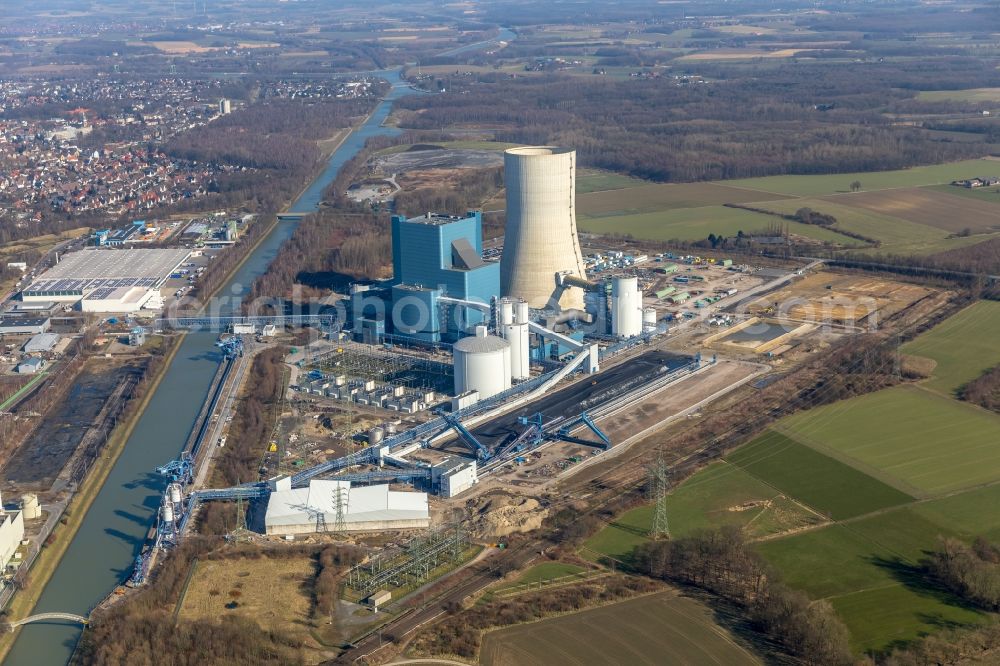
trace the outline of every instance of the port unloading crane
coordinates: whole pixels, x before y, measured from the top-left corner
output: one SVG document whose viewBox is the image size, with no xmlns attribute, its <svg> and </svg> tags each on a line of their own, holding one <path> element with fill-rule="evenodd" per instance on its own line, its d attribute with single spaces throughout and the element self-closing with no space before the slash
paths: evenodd
<svg viewBox="0 0 1000 666">
<path fill-rule="evenodd" d="M 179 483 L 183 485 L 191 483 L 193 479 L 193 458 L 189 452 L 183 452 L 179 459 L 173 460 L 156 468 L 156 472 L 161 475 L 169 477 L 171 483 Z"/>
</svg>

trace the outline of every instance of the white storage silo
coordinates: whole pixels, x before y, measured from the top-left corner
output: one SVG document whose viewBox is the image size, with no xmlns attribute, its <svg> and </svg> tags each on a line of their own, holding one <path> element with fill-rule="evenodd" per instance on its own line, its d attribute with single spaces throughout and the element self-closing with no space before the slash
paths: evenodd
<svg viewBox="0 0 1000 666">
<path fill-rule="evenodd" d="M 485 327 L 478 326 L 475 335 L 458 340 L 453 346 L 454 362 L 454 383 L 455 395 L 460 395 L 470 391 L 478 391 L 480 399 L 486 399 L 511 387 L 511 348 L 508 342 L 495 336 L 488 335 Z"/>
<path fill-rule="evenodd" d="M 174 519 L 174 512 L 171 504 L 169 502 L 163 504 L 161 513 L 163 522 L 166 524 L 172 524 Z"/>
<path fill-rule="evenodd" d="M 513 380 L 523 380 L 530 377 L 530 348 L 528 322 L 528 306 L 526 302 L 521 301 L 516 304 L 510 303 L 512 312 L 517 312 L 509 322 L 506 318 L 502 318 L 501 332 L 503 337 L 510 345 L 510 355 L 511 375 Z M 505 316 L 503 308 L 500 313 Z"/>
<path fill-rule="evenodd" d="M 23 520 L 33 520 L 41 517 L 41 511 L 37 496 L 34 494 L 29 493 L 22 496 L 21 508 Z"/>
<path fill-rule="evenodd" d="M 642 334 L 642 303 L 641 294 L 638 288 L 638 279 L 634 277 L 617 277 L 612 282 L 612 334 L 617 337 L 626 338 Z"/>
<path fill-rule="evenodd" d="M 514 303 L 508 299 L 503 299 L 500 303 L 500 321 L 501 325 L 508 325 L 513 323 L 514 319 Z"/>
<path fill-rule="evenodd" d="M 657 314 L 655 309 L 650 307 L 642 310 L 642 327 L 644 332 L 647 332 L 655 330 L 657 325 Z"/>
<path fill-rule="evenodd" d="M 543 308 L 549 305 L 549 300 L 556 292 L 556 273 L 570 274 L 585 279 L 584 265 L 578 239 L 575 212 L 575 150 L 550 146 L 513 148 L 505 151 L 504 158 L 506 197 L 506 223 L 501 268 L 501 293 L 505 296 L 525 299 L 531 307 Z M 583 291 L 578 286 L 562 290 L 558 304 L 564 309 L 583 309 Z"/>
<path fill-rule="evenodd" d="M 177 484 L 171 484 L 168 487 L 171 502 L 176 504 L 181 502 L 181 487 Z"/>
</svg>

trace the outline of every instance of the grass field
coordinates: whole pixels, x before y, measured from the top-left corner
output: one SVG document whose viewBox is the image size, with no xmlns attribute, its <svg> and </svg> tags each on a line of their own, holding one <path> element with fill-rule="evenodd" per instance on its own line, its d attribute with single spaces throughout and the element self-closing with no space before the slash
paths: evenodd
<svg viewBox="0 0 1000 666">
<path fill-rule="evenodd" d="M 671 664 L 722 664 L 738 666 L 762 663 L 713 621 L 711 611 L 694 600 L 678 596 L 673 592 L 664 592 L 598 608 L 490 632 L 484 636 L 479 663 L 485 666 L 546 666 L 593 663 L 642 665 Z"/>
<path fill-rule="evenodd" d="M 833 519 L 842 519 L 909 502 L 912 497 L 839 461 L 822 454 L 777 432 L 768 432 L 747 445 L 738 449 L 726 459 L 781 491 L 803 502 Z M 850 492 L 844 492 L 844 488 L 851 488 Z"/>
<path fill-rule="evenodd" d="M 919 563 L 936 544 L 938 537 L 956 534 L 948 525 L 927 518 L 916 510 L 914 506 L 895 509 L 869 517 L 759 544 L 758 550 L 780 570 L 788 583 L 809 593 L 811 597 L 828 599 L 848 626 L 854 650 L 884 650 L 897 641 L 906 641 L 944 626 L 973 624 L 986 620 L 985 614 L 963 607 L 948 595 L 926 585 L 915 571 Z"/>
<path fill-rule="evenodd" d="M 930 102 L 941 101 L 980 102 L 1000 102 L 1000 88 L 974 88 L 976 89 L 954 90 L 924 91 L 920 91 L 917 96 L 917 100 Z"/>
<path fill-rule="evenodd" d="M 834 198 L 826 199 L 808 198 L 766 202 L 762 207 L 779 213 L 792 214 L 804 207 L 833 216 L 837 219 L 836 228 L 859 234 L 878 240 L 886 247 L 892 247 L 893 251 L 917 252 L 926 253 L 948 249 L 952 245 L 947 238 L 948 232 L 927 225 L 914 223 L 903 219 L 856 208 L 841 203 Z"/>
<path fill-rule="evenodd" d="M 955 604 L 953 600 L 930 591 L 917 591 L 902 585 L 897 584 L 885 587 L 863 590 L 830 599 L 832 606 L 844 621 L 850 633 L 851 645 L 855 652 L 860 653 L 870 650 L 884 650 L 894 644 L 905 643 L 942 628 L 976 625 L 988 621 L 988 615 Z"/>
<path fill-rule="evenodd" d="M 593 170 L 577 170 L 576 189 L 578 195 L 583 194 L 638 187 L 648 185 L 648 182 L 612 172 Z"/>
<path fill-rule="evenodd" d="M 862 466 L 893 478 L 930 496 L 1000 480 L 1000 417 L 916 387 L 904 386 L 885 390 L 796 414 L 782 421 L 781 429 L 800 441 L 858 462 Z"/>
<path fill-rule="evenodd" d="M 925 187 L 925 189 L 943 192 L 955 196 L 974 199 L 991 203 L 1000 203 L 1000 187 L 994 186 L 990 187 L 968 188 L 949 185 L 934 185 Z M 1000 173 L 1000 163 L 998 163 L 995 173 Z M 993 175 L 994 171 L 989 174 Z"/>
<path fill-rule="evenodd" d="M 526 569 L 517 579 L 508 584 L 500 586 L 496 590 L 503 590 L 540 583 L 544 584 L 557 579 L 582 573 L 587 570 L 579 566 L 562 562 L 545 562 Z"/>
<path fill-rule="evenodd" d="M 926 382 L 929 387 L 950 395 L 964 384 L 977 377 L 985 370 L 1000 363 L 1000 347 L 996 340 L 996 333 L 1000 328 L 1000 302 L 990 301 L 979 301 L 902 347 L 904 353 L 931 358 L 938 362 L 932 378 Z"/>
<path fill-rule="evenodd" d="M 577 202 L 578 212 L 585 217 L 598 218 L 611 215 L 617 216 L 719 205 L 725 203 L 738 203 L 787 198 L 780 195 L 732 187 L 716 183 L 687 183 L 683 184 L 648 184 L 623 190 L 596 192 L 580 195 Z"/>
<path fill-rule="evenodd" d="M 589 538 L 584 544 L 582 555 L 588 559 L 596 561 L 603 555 L 611 557 L 617 560 L 627 561 L 636 547 L 648 540 L 648 534 L 652 523 L 653 505 L 644 505 L 626 512 L 606 527 Z"/>
<path fill-rule="evenodd" d="M 778 222 L 784 225 L 784 221 L 771 216 L 740 209 L 730 208 L 719 205 L 692 207 L 629 215 L 592 217 L 581 215 L 579 225 L 583 231 L 608 234 L 629 234 L 637 238 L 656 240 L 697 240 L 706 238 L 710 233 L 727 236 L 736 236 L 740 230 L 746 233 L 761 231 Z M 788 226 L 791 233 L 822 241 L 828 241 L 839 244 L 856 242 L 851 239 L 821 227 L 789 222 Z M 625 192 L 635 192 L 635 187 Z"/>
<path fill-rule="evenodd" d="M 948 183 L 954 180 L 1000 171 L 1000 162 L 992 160 L 967 160 L 959 162 L 891 171 L 820 175 L 804 175 L 774 176 L 726 181 L 727 185 L 801 197 L 820 196 L 846 192 L 850 192 L 850 184 L 858 180 L 865 191 L 907 187 L 915 187 Z"/>
<path fill-rule="evenodd" d="M 955 233 L 968 229 L 974 232 L 994 231 L 1000 228 L 1000 207 L 985 201 L 955 195 L 932 188 L 900 188 L 890 190 L 829 196 L 826 200 L 840 204 L 902 219 L 940 229 L 946 232 Z"/>
<path fill-rule="evenodd" d="M 237 615 L 259 623 L 262 628 L 272 628 L 309 641 L 312 600 L 311 581 L 315 576 L 315 562 L 309 556 L 291 559 L 262 557 L 257 559 L 203 560 L 198 562 L 186 594 L 181 603 L 179 618 L 197 621 L 204 620 L 215 621 L 227 615 Z M 235 598 L 239 605 L 231 610 L 225 607 Z"/>
<path fill-rule="evenodd" d="M 779 490 L 752 476 L 737 466 L 720 461 L 698 472 L 671 493 L 666 501 L 672 536 L 683 536 L 698 530 L 725 525 L 741 526 L 751 538 L 771 535 L 817 523 L 822 518 L 790 499 Z M 652 524 L 645 526 L 648 531 Z"/>
</svg>

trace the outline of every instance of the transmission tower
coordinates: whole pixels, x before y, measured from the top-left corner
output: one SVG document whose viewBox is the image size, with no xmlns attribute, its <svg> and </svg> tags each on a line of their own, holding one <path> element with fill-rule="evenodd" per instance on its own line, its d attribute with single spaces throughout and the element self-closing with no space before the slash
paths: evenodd
<svg viewBox="0 0 1000 666">
<path fill-rule="evenodd" d="M 670 538 L 666 501 L 669 483 L 669 472 L 661 454 L 658 454 L 656 459 L 649 469 L 650 479 L 650 491 L 654 504 L 654 512 L 650 535 L 651 539 Z"/>
<path fill-rule="evenodd" d="M 345 531 L 345 517 L 347 509 L 347 490 L 339 481 L 336 488 L 336 495 L 334 499 L 335 518 L 334 531 L 339 533 Z"/>
<path fill-rule="evenodd" d="M 227 541 L 232 542 L 250 541 L 252 537 L 252 532 L 248 529 L 246 521 L 246 509 L 244 505 L 242 497 L 237 496 L 237 502 L 236 523 L 234 529 L 225 536 Z"/>
</svg>

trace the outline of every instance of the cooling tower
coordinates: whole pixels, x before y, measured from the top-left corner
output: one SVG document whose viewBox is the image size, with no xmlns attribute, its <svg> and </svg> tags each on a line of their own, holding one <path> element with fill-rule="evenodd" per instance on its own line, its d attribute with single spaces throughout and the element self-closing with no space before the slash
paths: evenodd
<svg viewBox="0 0 1000 666">
<path fill-rule="evenodd" d="M 504 296 L 524 299 L 532 308 L 545 308 L 555 296 L 563 309 L 583 309 L 583 290 L 577 287 L 564 288 L 556 286 L 556 273 L 562 272 L 585 278 L 582 256 L 578 240 L 575 213 L 575 150 L 547 146 L 513 148 L 505 151 L 506 226 L 501 267 L 501 291 Z"/>
</svg>

